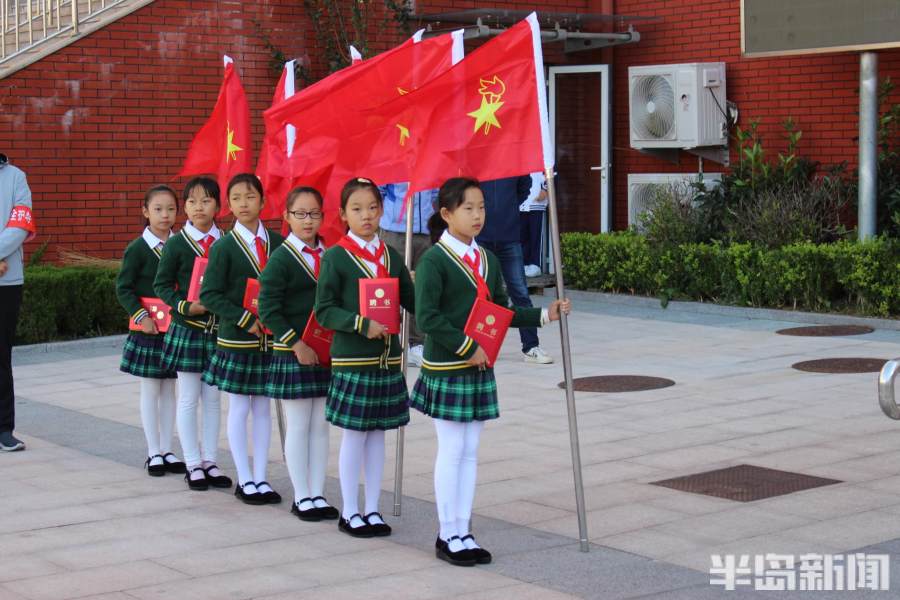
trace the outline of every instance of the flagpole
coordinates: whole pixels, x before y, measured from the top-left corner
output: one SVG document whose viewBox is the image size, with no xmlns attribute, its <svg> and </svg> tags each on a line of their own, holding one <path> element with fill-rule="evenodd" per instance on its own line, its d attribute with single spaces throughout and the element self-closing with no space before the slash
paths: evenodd
<svg viewBox="0 0 900 600">
<path fill-rule="evenodd" d="M 397 431 L 397 436 L 394 481 L 394 500 L 393 515 L 398 518 L 401 514 L 403 466 L 404 458 L 405 426 L 400 426 Z M 407 270 L 412 269 L 413 213 L 413 196 L 407 190 L 406 213 L 406 229 L 404 249 L 404 260 Z M 408 345 L 411 326 L 409 313 L 404 310 L 402 314 L 401 333 L 402 362 L 400 367 L 405 381 L 408 368 Z"/>
<path fill-rule="evenodd" d="M 560 311 L 560 329 L 570 442 L 575 490 L 580 546 L 581 552 L 588 552 L 589 550 L 582 471 L 575 400 L 574 396 L 570 339 L 566 314 Z M 557 205 L 553 169 L 548 167 L 545 172 L 548 189 L 549 204 L 550 230 L 557 296 L 559 300 L 565 299 L 564 293 Z"/>
<path fill-rule="evenodd" d="M 286 463 L 285 444 L 285 419 L 282 400 L 276 398 L 276 415 L 280 436 L 282 452 L 282 456 Z"/>
</svg>

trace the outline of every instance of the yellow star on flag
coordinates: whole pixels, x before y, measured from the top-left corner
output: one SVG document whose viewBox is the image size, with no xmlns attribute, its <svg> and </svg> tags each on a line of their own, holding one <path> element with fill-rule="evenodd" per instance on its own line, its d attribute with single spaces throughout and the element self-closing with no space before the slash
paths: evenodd
<svg viewBox="0 0 900 600">
<path fill-rule="evenodd" d="M 235 144 L 233 140 L 235 132 L 230 128 L 230 122 L 227 122 L 227 147 L 226 151 L 227 161 L 235 161 L 237 152 L 244 150 Z"/>
<path fill-rule="evenodd" d="M 400 131 L 399 139 L 399 143 L 401 146 L 405 146 L 405 141 L 410 137 L 410 133 L 408 128 L 398 123 L 396 126 Z"/>
<path fill-rule="evenodd" d="M 405 95 L 409 93 L 408 91 L 400 87 L 397 87 L 397 90 L 400 95 Z"/>
<path fill-rule="evenodd" d="M 480 108 L 472 112 L 466 114 L 475 119 L 474 132 L 477 132 L 484 125 L 484 135 L 488 134 L 491 126 L 502 127 L 497 119 L 496 113 L 503 105 L 504 101 L 490 102 L 483 96 L 482 97 Z"/>
</svg>

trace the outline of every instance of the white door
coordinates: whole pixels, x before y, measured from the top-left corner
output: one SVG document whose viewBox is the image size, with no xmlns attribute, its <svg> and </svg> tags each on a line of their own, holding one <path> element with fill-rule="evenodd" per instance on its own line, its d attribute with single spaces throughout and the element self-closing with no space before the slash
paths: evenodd
<svg viewBox="0 0 900 600">
<path fill-rule="evenodd" d="M 610 201 L 611 171 L 609 113 L 611 96 L 610 89 L 609 65 L 577 65 L 549 67 L 549 109 L 550 127 L 556 153 L 556 185 L 562 231 L 578 231 L 609 232 L 612 226 Z"/>
</svg>

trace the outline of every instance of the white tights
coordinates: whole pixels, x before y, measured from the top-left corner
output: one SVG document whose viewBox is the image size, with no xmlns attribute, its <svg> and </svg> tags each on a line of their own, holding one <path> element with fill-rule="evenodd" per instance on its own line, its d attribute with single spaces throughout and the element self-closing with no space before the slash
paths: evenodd
<svg viewBox="0 0 900 600">
<path fill-rule="evenodd" d="M 140 406 L 142 423 L 146 439 L 149 457 L 170 452 L 173 434 L 175 417 L 175 379 L 139 378 L 140 384 Z"/>
<path fill-rule="evenodd" d="M 380 430 L 360 431 L 343 429 L 339 460 L 339 474 L 343 503 L 342 516 L 347 519 L 360 512 L 358 506 L 358 490 L 361 468 L 365 469 L 365 514 L 378 511 L 385 455 L 385 432 Z"/>
<path fill-rule="evenodd" d="M 484 421 L 457 422 L 439 419 L 434 419 L 438 442 L 438 450 L 435 464 L 434 475 L 436 503 L 440 527 L 440 537 L 445 540 L 456 535 L 461 537 L 470 533 L 470 522 L 474 497 L 477 472 L 477 450 L 484 425 Z"/>
<path fill-rule="evenodd" d="M 190 467 L 200 465 L 202 461 L 216 463 L 220 425 L 220 395 L 218 389 L 201 381 L 201 373 L 187 372 L 177 372 L 179 390 L 177 408 L 177 427 L 185 462 Z M 202 443 L 198 436 L 198 404 L 202 404 Z"/>
<path fill-rule="evenodd" d="M 324 416 L 325 397 L 310 399 L 302 399 L 283 401 L 286 421 L 285 444 L 285 458 L 294 490 L 295 502 L 308 498 L 323 496 L 328 458 L 329 438 L 329 425 Z"/>
<path fill-rule="evenodd" d="M 250 481 L 257 482 L 265 481 L 271 432 L 271 420 L 270 399 L 265 396 L 252 396 L 228 393 L 229 401 L 227 432 L 231 452 L 238 476 L 238 481 L 242 485 Z M 253 416 L 252 432 L 253 444 L 253 466 L 251 474 L 247 443 L 247 419 L 251 412 Z"/>
</svg>

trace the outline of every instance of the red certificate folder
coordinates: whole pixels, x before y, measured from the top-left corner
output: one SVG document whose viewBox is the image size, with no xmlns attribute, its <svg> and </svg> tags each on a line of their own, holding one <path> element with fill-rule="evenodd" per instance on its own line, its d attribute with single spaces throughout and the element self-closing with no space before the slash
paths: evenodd
<svg viewBox="0 0 900 600">
<path fill-rule="evenodd" d="M 243 307 L 254 315 L 257 319 L 259 318 L 258 303 L 258 299 L 260 291 L 260 284 L 258 279 L 248 278 L 247 280 L 243 302 Z M 272 332 L 263 326 L 263 332 L 270 335 Z"/>
<path fill-rule="evenodd" d="M 464 328 L 464 333 L 471 338 L 484 350 L 488 357 L 488 365 L 493 367 L 513 317 L 513 311 L 484 299 L 478 298 L 474 303 Z"/>
<path fill-rule="evenodd" d="M 204 275 L 208 264 L 208 258 L 198 257 L 194 261 L 192 273 L 186 299 L 189 302 L 195 302 L 199 301 L 199 295 L 203 280 Z"/>
<path fill-rule="evenodd" d="M 314 313 L 311 313 L 301 337 L 301 341 L 314 350 L 318 357 L 320 366 L 326 366 L 330 365 L 330 350 L 333 338 L 334 332 L 321 326 L 315 318 Z"/>
<path fill-rule="evenodd" d="M 365 278 L 359 280 L 359 295 L 360 315 L 386 326 L 388 333 L 395 334 L 400 333 L 400 317 L 399 284 L 398 278 L 377 278 L 371 279 Z"/>
<path fill-rule="evenodd" d="M 148 311 L 149 317 L 144 318 L 152 318 L 157 328 L 160 333 L 166 332 L 171 322 L 170 307 L 164 303 L 158 298 L 141 297 L 139 299 L 143 308 Z M 129 330 L 136 331 L 142 331 L 142 325 L 135 323 L 133 319 L 129 321 Z"/>
</svg>

